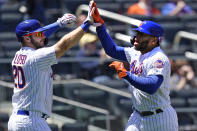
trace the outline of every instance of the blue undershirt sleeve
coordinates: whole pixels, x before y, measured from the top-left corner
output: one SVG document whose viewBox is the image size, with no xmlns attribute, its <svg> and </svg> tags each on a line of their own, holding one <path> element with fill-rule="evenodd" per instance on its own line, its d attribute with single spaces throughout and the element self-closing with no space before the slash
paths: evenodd
<svg viewBox="0 0 197 131">
<path fill-rule="evenodd" d="M 114 43 L 112 39 L 107 32 L 104 23 L 103 25 L 96 28 L 97 34 L 105 51 L 106 53 L 107 54 L 113 58 L 120 60 L 127 61 L 127 60 L 124 49 L 123 47 L 118 46 Z"/>
<path fill-rule="evenodd" d="M 44 31 L 44 35 L 47 37 L 48 37 L 58 30 L 59 28 L 59 26 L 57 22 L 55 22 L 53 23 L 43 27 L 44 28 L 46 28 L 46 31 Z"/>
<path fill-rule="evenodd" d="M 81 26 L 81 27 L 86 33 L 88 31 L 90 24 L 88 21 L 85 21 Z"/>
<path fill-rule="evenodd" d="M 126 73 L 129 74 L 125 77 L 123 78 L 125 79 L 132 85 L 136 88 L 149 94 L 154 94 L 161 85 L 163 81 L 163 76 L 161 75 L 151 75 L 147 77 L 137 77 L 132 74 L 129 72 Z"/>
</svg>

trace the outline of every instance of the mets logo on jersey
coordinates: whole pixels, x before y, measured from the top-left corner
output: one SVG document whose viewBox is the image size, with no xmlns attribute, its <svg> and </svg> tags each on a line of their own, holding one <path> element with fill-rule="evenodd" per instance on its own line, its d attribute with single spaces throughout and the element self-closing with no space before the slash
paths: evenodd
<svg viewBox="0 0 197 131">
<path fill-rule="evenodd" d="M 163 68 L 164 66 L 164 62 L 161 60 L 159 59 L 154 62 L 154 67 L 159 68 Z"/>
<path fill-rule="evenodd" d="M 131 64 L 130 68 L 130 72 L 133 74 L 137 75 L 141 73 L 142 73 L 143 69 L 143 67 L 142 69 L 143 63 L 140 64 L 138 68 L 136 65 L 137 61 L 135 59 Z"/>
</svg>

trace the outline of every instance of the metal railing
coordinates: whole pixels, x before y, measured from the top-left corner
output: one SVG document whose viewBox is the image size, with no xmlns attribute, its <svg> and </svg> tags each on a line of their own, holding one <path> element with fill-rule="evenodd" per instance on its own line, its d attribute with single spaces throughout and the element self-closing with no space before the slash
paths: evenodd
<svg viewBox="0 0 197 131">
<path fill-rule="evenodd" d="M 102 90 L 118 95 L 123 96 L 129 98 L 131 98 L 130 94 L 127 92 L 122 91 L 105 86 L 86 80 L 82 79 L 71 79 L 73 80 L 68 80 L 54 81 L 54 84 L 74 84 L 79 83 L 77 84 L 82 84 L 95 88 Z M 101 113 L 106 115 L 106 127 L 108 131 L 110 131 L 110 121 L 109 114 L 110 114 L 108 110 L 103 109 L 95 107 L 85 104 L 79 102 L 64 98 L 53 95 L 53 99 L 58 101 L 61 102 L 75 106 L 89 110 Z M 197 112 L 197 108 L 191 107 L 179 107 L 174 109 L 178 112 L 184 113 L 182 112 L 188 113 L 192 113 Z M 6 87 L 12 88 L 14 85 L 8 82 L 0 81 L 0 85 Z M 69 88 L 68 86 L 67 88 Z"/>
<path fill-rule="evenodd" d="M 77 83 L 82 84 L 95 88 L 109 92 L 117 95 L 124 96 L 124 97 L 131 98 L 131 97 L 130 93 L 116 89 L 115 89 L 102 85 L 86 80 L 82 79 L 71 79 L 73 80 L 68 80 L 54 81 L 54 84 L 73 84 Z M 68 104 L 82 108 L 96 112 L 107 115 L 106 116 L 106 129 L 109 131 L 110 131 L 110 112 L 107 110 L 100 108 L 89 105 L 83 103 L 68 99 L 60 97 L 53 95 L 53 100 L 55 100 L 64 103 Z M 0 79 L 0 85 L 5 87 L 12 88 L 14 87 L 14 84 L 8 82 L 2 81 Z"/>
<path fill-rule="evenodd" d="M 60 97 L 53 95 L 53 100 L 55 100 L 63 103 L 72 105 L 78 107 L 88 110 L 89 110 L 99 113 L 106 115 L 106 129 L 109 131 L 110 131 L 111 127 L 110 129 L 110 112 L 107 110 L 93 106 L 79 102 L 72 100 Z M 15 87 L 14 86 L 14 84 L 8 82 L 2 81 L 0 79 L 0 85 L 4 87 L 11 88 Z M 56 83 L 57 85 L 57 82 Z"/>
<path fill-rule="evenodd" d="M 193 60 L 197 60 L 197 53 L 192 52 L 188 51 L 186 51 L 185 54 L 186 58 L 193 59 Z"/>
<path fill-rule="evenodd" d="M 181 38 L 184 38 L 192 40 L 197 41 L 197 34 L 184 31 L 180 31 L 178 32 L 177 32 L 174 38 L 173 45 L 173 47 L 172 48 L 177 51 L 179 48 L 179 46 Z"/>
<path fill-rule="evenodd" d="M 53 100 L 57 100 L 56 101 L 72 105 L 78 107 L 88 110 L 99 113 L 106 115 L 106 129 L 109 131 L 110 131 L 111 127 L 110 126 L 110 112 L 107 110 L 93 106 L 79 102 L 72 100 L 60 97 L 53 95 Z"/>
<path fill-rule="evenodd" d="M 108 86 L 101 85 L 87 80 L 81 79 L 73 79 L 69 80 L 64 80 L 58 81 L 54 81 L 54 84 L 73 84 L 77 83 L 86 85 L 87 86 L 88 86 L 102 90 L 107 91 L 107 92 L 122 96 L 129 98 L 131 98 L 131 97 L 130 93 L 116 89 L 108 87 Z"/>
<path fill-rule="evenodd" d="M 108 86 L 101 85 L 87 80 L 81 79 L 73 79 L 69 80 L 66 80 L 54 81 L 54 84 L 83 84 L 87 86 L 95 88 L 106 91 L 107 92 L 111 93 L 128 98 L 130 99 L 131 97 L 130 93 L 116 89 L 108 87 Z M 53 98 L 53 99 L 58 101 L 68 103 L 66 104 L 71 104 L 75 106 L 78 106 L 82 108 L 84 107 L 88 107 L 90 106 L 82 103 L 81 104 L 75 101 L 68 99 L 59 97 L 54 95 Z M 197 112 L 197 108 L 191 108 L 187 107 L 189 108 L 184 108 L 180 107 L 182 108 L 175 108 L 177 112 Z M 13 88 L 14 85 L 12 83 L 6 82 L 0 80 L 0 85 L 3 86 L 10 88 Z M 105 110 L 100 108 L 100 109 L 97 110 L 101 112 L 102 112 L 106 114 L 108 113 L 109 115 L 109 111 Z"/>
</svg>

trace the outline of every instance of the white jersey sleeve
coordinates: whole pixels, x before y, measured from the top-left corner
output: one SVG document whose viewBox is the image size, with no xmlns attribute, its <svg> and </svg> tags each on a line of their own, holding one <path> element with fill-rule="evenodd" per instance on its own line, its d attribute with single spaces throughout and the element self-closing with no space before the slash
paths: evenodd
<svg viewBox="0 0 197 131">
<path fill-rule="evenodd" d="M 42 70 L 46 69 L 46 67 L 48 67 L 54 64 L 57 64 L 56 56 L 54 47 L 52 46 L 53 47 L 48 47 L 39 49 L 35 51 L 34 50 L 33 59 L 33 63 L 37 64 L 35 65 L 37 66 Z"/>
</svg>

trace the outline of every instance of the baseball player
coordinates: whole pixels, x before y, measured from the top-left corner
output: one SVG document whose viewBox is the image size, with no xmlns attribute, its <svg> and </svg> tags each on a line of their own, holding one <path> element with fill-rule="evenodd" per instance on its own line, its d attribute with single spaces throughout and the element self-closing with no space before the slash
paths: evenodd
<svg viewBox="0 0 197 131">
<path fill-rule="evenodd" d="M 45 27 L 41 27 L 39 21 L 34 19 L 22 21 L 22 22 L 18 24 L 15 31 L 19 42 L 21 42 L 21 50 L 17 51 L 14 58 L 12 62 L 13 75 L 14 79 L 14 93 L 12 99 L 13 111 L 8 123 L 8 131 L 50 131 L 50 129 L 46 122 L 46 118 L 50 117 L 51 113 L 52 103 L 52 96 L 53 88 L 52 90 L 53 78 L 53 73 L 50 65 L 57 64 L 57 58 L 61 57 L 68 49 L 74 46 L 88 29 L 90 25 L 89 22 L 89 15 L 82 25 L 74 30 L 68 34 L 64 35 L 57 43 L 50 47 L 44 47 L 46 44 L 46 36 L 48 36 L 60 27 L 64 27 L 67 25 L 71 25 L 76 22 L 76 17 L 71 14 L 65 14 L 54 23 Z"/>
<path fill-rule="evenodd" d="M 133 39 L 133 42 L 130 42 L 135 45 L 131 47 L 125 47 L 125 48 L 118 46 L 114 43 L 109 35 L 106 31 L 105 27 L 104 22 L 100 16 L 98 10 L 94 1 L 92 1 L 93 5 L 93 12 L 91 15 L 93 19 L 94 25 L 97 26 L 96 30 L 99 38 L 106 53 L 110 56 L 114 58 L 122 61 L 126 61 L 130 63 L 130 69 L 128 72 L 124 67 L 123 62 L 116 61 L 112 62 L 109 66 L 115 68 L 117 71 L 119 78 L 123 78 L 127 80 L 130 84 L 130 89 L 132 98 L 133 108 L 133 112 L 130 117 L 126 126 L 125 131 L 178 131 L 178 123 L 177 116 L 176 112 L 170 104 L 170 99 L 169 94 L 170 90 L 169 86 L 170 78 L 170 64 L 168 58 L 160 48 L 160 44 L 161 38 L 163 34 L 163 30 L 160 25 L 152 21 L 143 21 L 139 27 L 134 29 L 136 31 L 136 35 Z"/>
</svg>

